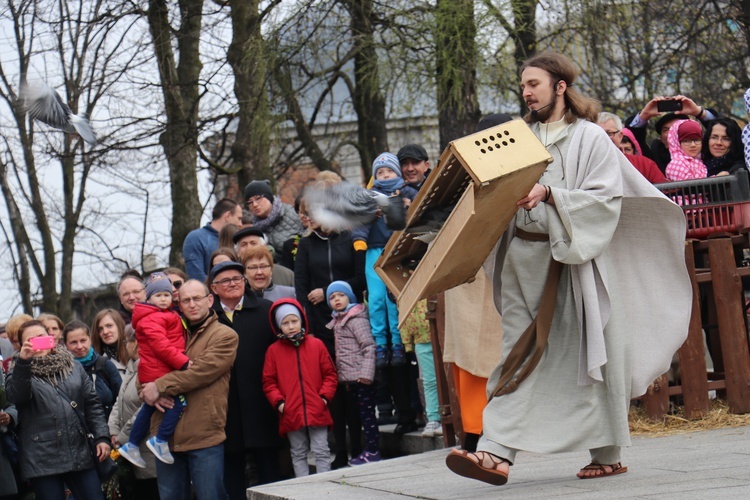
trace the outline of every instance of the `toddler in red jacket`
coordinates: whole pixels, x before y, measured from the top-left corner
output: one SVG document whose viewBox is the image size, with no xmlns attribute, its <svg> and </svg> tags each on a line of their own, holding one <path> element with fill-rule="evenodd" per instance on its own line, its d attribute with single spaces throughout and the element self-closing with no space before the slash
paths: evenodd
<svg viewBox="0 0 750 500">
<path fill-rule="evenodd" d="M 327 440 L 328 429 L 333 422 L 327 406 L 333 397 L 337 386 L 337 374 L 332 360 L 323 342 L 313 336 L 305 336 L 309 324 L 300 304 L 294 299 L 286 298 L 275 301 L 269 311 L 271 325 L 279 340 L 270 346 L 266 353 L 263 371 L 263 389 L 268 400 L 280 415 L 280 434 L 289 438 L 293 465 L 296 477 L 310 475 L 306 456 L 310 450 L 314 453 L 317 473 L 330 471 L 330 453 Z"/>
<path fill-rule="evenodd" d="M 151 275 L 146 285 L 146 303 L 137 303 L 133 310 L 132 325 L 135 329 L 139 355 L 138 374 L 139 381 L 142 385 L 153 381 L 174 370 L 186 370 L 192 363 L 185 354 L 184 328 L 180 317 L 172 308 L 172 284 L 166 274 L 159 272 Z M 158 460 L 170 464 L 174 463 L 174 459 L 169 450 L 168 440 L 173 434 L 179 419 L 187 404 L 184 395 L 179 395 L 174 400 L 174 406 L 166 410 L 156 436 L 150 437 L 145 443 Z M 120 455 L 138 467 L 146 468 L 146 464 L 139 451 L 139 444 L 149 433 L 151 421 L 155 408 L 144 403 L 141 407 L 133 424 L 128 442 L 119 448 Z"/>
</svg>

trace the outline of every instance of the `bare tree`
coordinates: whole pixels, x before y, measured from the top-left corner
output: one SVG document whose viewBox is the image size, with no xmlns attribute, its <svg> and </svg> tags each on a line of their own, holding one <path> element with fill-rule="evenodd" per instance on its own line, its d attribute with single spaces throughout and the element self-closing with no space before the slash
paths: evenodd
<svg viewBox="0 0 750 500">
<path fill-rule="evenodd" d="M 172 211 L 171 244 L 169 261 L 173 265 L 183 265 L 182 246 L 186 235 L 199 225 L 202 209 L 199 203 L 197 173 L 200 89 L 201 61 L 200 52 L 203 0 L 182 0 L 178 1 L 180 25 L 176 27 L 171 24 L 167 0 L 150 0 L 147 16 L 157 62 L 167 121 L 159 140 L 167 159 L 170 176 Z M 175 57 L 173 46 L 176 46 L 179 59 Z"/>
</svg>

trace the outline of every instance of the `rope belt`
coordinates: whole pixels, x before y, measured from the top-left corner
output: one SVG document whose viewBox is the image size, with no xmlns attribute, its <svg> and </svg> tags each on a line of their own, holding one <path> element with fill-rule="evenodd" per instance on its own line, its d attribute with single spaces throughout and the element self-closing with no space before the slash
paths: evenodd
<svg viewBox="0 0 750 500">
<path fill-rule="evenodd" d="M 520 383 L 528 377 L 536 367 L 542 356 L 547 345 L 556 302 L 557 289 L 563 265 L 552 258 L 544 286 L 537 316 L 519 338 L 508 355 L 502 368 L 500 378 L 492 394 L 492 398 L 514 392 Z M 545 234 L 527 232 L 515 227 L 515 236 L 528 241 L 549 241 L 549 235 Z M 528 360 L 522 369 L 521 365 L 528 356 Z M 518 376 L 513 380 L 513 376 L 518 372 Z"/>
</svg>

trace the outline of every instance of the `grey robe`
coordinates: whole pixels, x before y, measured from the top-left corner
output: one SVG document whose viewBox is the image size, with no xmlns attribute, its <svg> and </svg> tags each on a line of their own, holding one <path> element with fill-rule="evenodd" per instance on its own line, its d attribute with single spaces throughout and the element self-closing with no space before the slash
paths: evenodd
<svg viewBox="0 0 750 500">
<path fill-rule="evenodd" d="M 631 396 L 641 395 L 651 381 L 668 370 L 671 357 L 687 336 L 692 294 L 684 260 L 685 220 L 681 210 L 640 176 L 597 125 L 578 120 L 548 148 L 554 159 L 539 182 L 551 186 L 555 205 L 541 204 L 526 215 L 521 209 L 501 241 L 494 270 L 495 299 L 503 318 L 503 359 L 488 381 L 488 392 L 495 388 L 504 358 L 536 314 L 551 258 L 565 263 L 558 289 L 557 301 L 548 346 L 535 371 L 513 393 L 492 399 L 484 411 L 484 436 L 491 444 L 480 448 L 492 452 L 491 442 L 508 448 L 547 453 L 630 445 L 627 410 Z M 550 234 L 550 241 L 534 242 L 512 237 L 516 226 L 526 231 Z M 539 137 L 538 125 L 531 127 Z"/>
</svg>

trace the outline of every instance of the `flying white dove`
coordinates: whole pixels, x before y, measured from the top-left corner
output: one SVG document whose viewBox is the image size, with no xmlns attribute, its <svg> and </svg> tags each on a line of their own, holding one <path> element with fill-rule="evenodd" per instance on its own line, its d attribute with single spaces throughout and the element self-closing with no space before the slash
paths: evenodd
<svg viewBox="0 0 750 500">
<path fill-rule="evenodd" d="M 97 141 L 88 119 L 83 115 L 77 115 L 73 113 L 69 106 L 65 103 L 57 92 L 44 83 L 39 82 L 31 84 L 27 83 L 22 84 L 20 98 L 25 110 L 30 117 L 53 127 L 69 133 L 78 133 L 89 145 L 95 145 Z"/>
<path fill-rule="evenodd" d="M 387 227 L 392 230 L 403 230 L 405 225 L 405 208 L 402 196 L 389 196 L 363 188 L 355 184 L 347 182 L 343 182 L 333 186 L 324 188 L 318 187 L 305 189 L 304 196 L 312 219 L 326 229 L 334 231 L 348 230 L 370 224 L 377 218 L 379 209 L 385 217 Z"/>
</svg>

